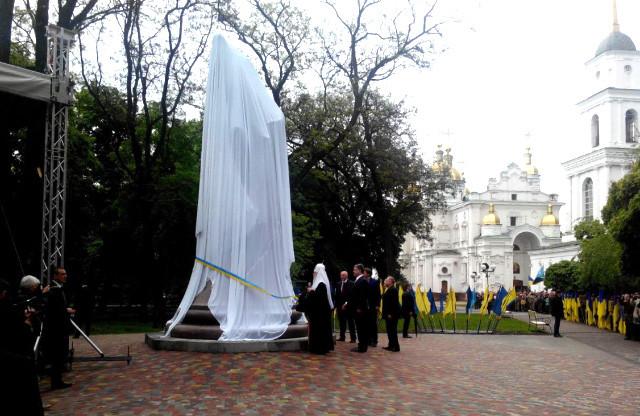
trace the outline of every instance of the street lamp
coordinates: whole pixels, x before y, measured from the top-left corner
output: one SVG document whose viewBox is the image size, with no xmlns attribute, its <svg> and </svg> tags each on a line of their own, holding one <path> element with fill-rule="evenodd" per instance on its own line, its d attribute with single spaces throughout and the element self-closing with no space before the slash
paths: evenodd
<svg viewBox="0 0 640 416">
<path fill-rule="evenodd" d="M 486 280 L 486 287 L 488 290 L 489 286 L 489 274 L 494 272 L 495 270 L 495 266 L 491 266 L 487 263 L 482 263 L 481 266 L 481 272 L 485 274 Z"/>
</svg>

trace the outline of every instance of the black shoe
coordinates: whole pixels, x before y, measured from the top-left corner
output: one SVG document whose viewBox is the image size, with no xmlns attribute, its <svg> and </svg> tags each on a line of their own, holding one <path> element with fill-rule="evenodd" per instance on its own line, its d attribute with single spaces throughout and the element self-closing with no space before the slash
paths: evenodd
<svg viewBox="0 0 640 416">
<path fill-rule="evenodd" d="M 409 335 L 405 336 L 403 334 L 403 338 L 411 338 L 413 337 Z"/>
<path fill-rule="evenodd" d="M 391 350 L 393 352 L 400 352 L 400 348 L 398 346 L 398 348 Z"/>
<path fill-rule="evenodd" d="M 392 348 L 388 347 L 381 347 L 385 350 L 392 351 Z"/>
<path fill-rule="evenodd" d="M 337 341 L 343 342 L 347 340 L 344 338 L 339 338 L 338 337 Z"/>
<path fill-rule="evenodd" d="M 52 384 L 51 389 L 53 390 L 70 388 L 72 385 L 72 383 L 58 382 L 59 383 Z"/>
<path fill-rule="evenodd" d="M 558 334 L 554 334 L 554 337 L 562 337 L 562 335 Z"/>
<path fill-rule="evenodd" d="M 358 341 L 356 339 L 352 339 L 351 338 L 350 343 L 355 343 Z"/>
<path fill-rule="evenodd" d="M 373 348 L 377 347 L 377 343 L 370 343 L 369 346 L 371 347 L 375 347 Z"/>
<path fill-rule="evenodd" d="M 353 352 L 364 353 L 367 351 L 362 349 L 356 347 L 356 348 L 351 349 L 350 351 Z"/>
</svg>

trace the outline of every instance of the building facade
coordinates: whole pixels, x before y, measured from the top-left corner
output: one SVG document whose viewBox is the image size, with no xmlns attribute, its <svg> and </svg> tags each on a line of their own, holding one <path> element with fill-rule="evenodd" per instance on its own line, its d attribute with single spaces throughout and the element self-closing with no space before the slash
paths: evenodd
<svg viewBox="0 0 640 416">
<path fill-rule="evenodd" d="M 619 30 L 615 0 L 613 30 L 599 45 L 594 57 L 584 64 L 590 81 L 585 86 L 585 97 L 577 105 L 581 127 L 573 140 L 576 154 L 562 164 L 567 174 L 570 192 L 567 198 L 568 221 L 561 232 L 558 220 L 561 205 L 556 195 L 541 193 L 539 171 L 531 164 L 531 152 L 527 149 L 523 168 L 512 162 L 498 179 L 490 178 L 486 192 L 464 192 L 464 179 L 453 167 L 450 151 L 445 158 L 438 150 L 433 168 L 437 172 L 450 172 L 456 190 L 448 201 L 446 209 L 433 218 L 434 228 L 431 241 L 420 240 L 411 235 L 406 237 L 400 258 L 404 276 L 411 281 L 437 293 L 452 287 L 457 292 L 465 292 L 468 286 L 482 291 L 488 285 L 493 291 L 501 285 L 507 288 L 528 284 L 528 280 L 558 261 L 577 259 L 580 244 L 573 239 L 573 226 L 584 220 L 601 219 L 601 211 L 607 201 L 610 185 L 629 172 L 631 164 L 636 157 L 640 130 L 638 115 L 640 111 L 640 53 L 631 39 Z M 487 279 L 481 271 L 482 262 L 496 267 Z M 541 290 L 545 287 L 541 283 L 533 289 Z"/>
<path fill-rule="evenodd" d="M 433 232 L 430 240 L 419 239 L 412 235 L 406 236 L 400 259 L 404 276 L 410 281 L 438 293 L 452 289 L 459 293 L 465 292 L 468 287 L 483 290 L 488 285 L 493 291 L 501 285 L 507 287 L 527 285 L 532 266 L 529 250 L 555 245 L 561 242 L 560 226 L 557 217 L 561 204 L 557 199 L 557 195 L 544 193 L 540 189 L 540 174 L 532 163 L 530 149 L 526 150 L 523 166 L 512 163 L 503 170 L 498 178 L 490 178 L 485 192 L 470 192 L 464 188 L 464 178 L 453 166 L 453 158 L 448 148 L 445 157 L 439 148 L 433 167 L 433 171 L 449 174 L 454 185 L 454 191 L 448 196 L 447 207 L 433 218 Z M 483 262 L 496 268 L 489 276 L 478 278 Z"/>
</svg>

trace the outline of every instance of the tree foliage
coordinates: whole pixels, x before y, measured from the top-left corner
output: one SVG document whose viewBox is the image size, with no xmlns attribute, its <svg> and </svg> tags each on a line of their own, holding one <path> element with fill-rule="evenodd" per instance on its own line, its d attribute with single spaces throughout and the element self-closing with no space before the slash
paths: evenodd
<svg viewBox="0 0 640 416">
<path fill-rule="evenodd" d="M 621 268 L 630 286 L 637 286 L 640 278 L 640 236 L 640 165 L 636 162 L 629 173 L 611 186 L 607 203 L 603 208 L 602 213 L 603 219 L 613 237 L 621 246 Z"/>
<path fill-rule="evenodd" d="M 545 287 L 564 292 L 567 291 L 577 290 L 579 287 L 579 264 L 575 261 L 563 260 L 548 267 L 545 273 L 545 282 L 544 280 Z"/>
<path fill-rule="evenodd" d="M 592 238 L 581 241 L 580 264 L 579 270 L 580 276 L 580 284 L 583 290 L 594 290 L 598 289 L 615 290 L 621 289 L 621 275 L 620 260 L 622 252 L 620 244 L 614 239 L 610 233 L 603 233 Z"/>
</svg>

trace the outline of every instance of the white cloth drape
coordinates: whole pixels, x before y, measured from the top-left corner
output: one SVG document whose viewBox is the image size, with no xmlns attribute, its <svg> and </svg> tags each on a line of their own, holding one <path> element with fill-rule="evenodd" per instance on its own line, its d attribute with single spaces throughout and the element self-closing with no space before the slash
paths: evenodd
<svg viewBox="0 0 640 416">
<path fill-rule="evenodd" d="M 283 334 L 290 321 L 293 291 L 289 273 L 290 264 L 294 261 L 287 154 L 284 116 L 249 61 L 231 48 L 219 34 L 213 40 L 208 79 L 204 118 L 199 196 L 196 230 L 197 243 L 196 256 L 225 269 L 251 282 L 272 294 L 291 298 L 278 299 L 243 285 L 197 262 L 194 267 L 187 290 L 175 316 L 170 322 L 167 334 L 181 321 L 198 293 L 203 290 L 208 279 L 212 280 L 212 290 L 208 305 L 223 330 L 222 340 L 258 340 L 275 339 Z"/>
</svg>

